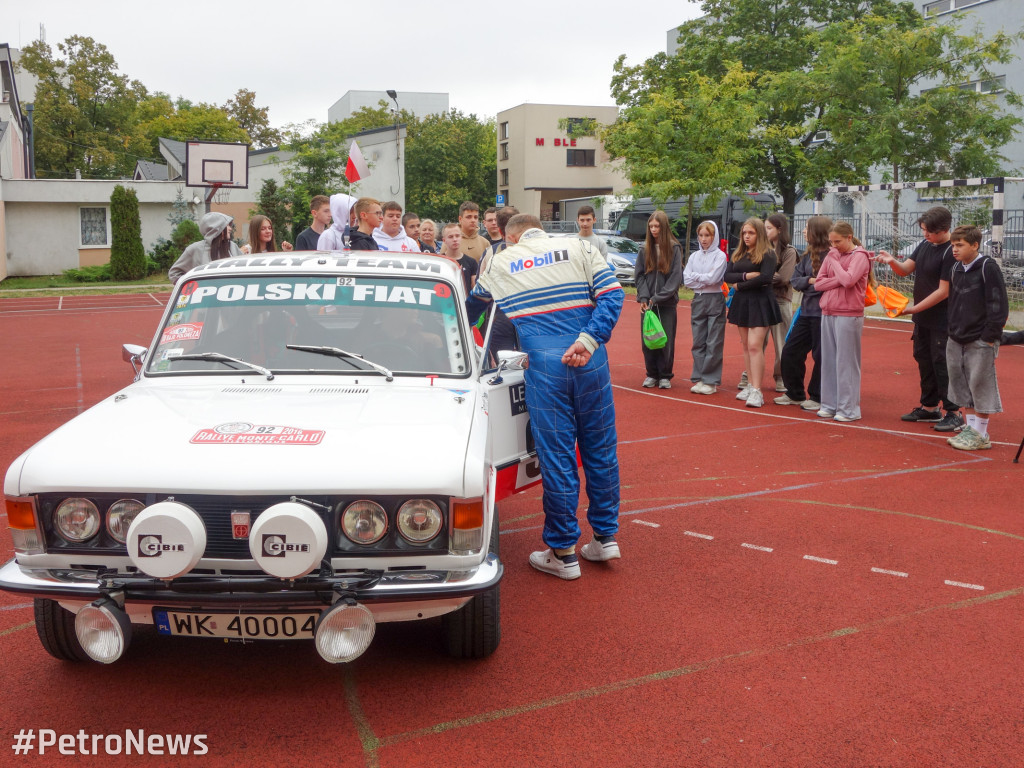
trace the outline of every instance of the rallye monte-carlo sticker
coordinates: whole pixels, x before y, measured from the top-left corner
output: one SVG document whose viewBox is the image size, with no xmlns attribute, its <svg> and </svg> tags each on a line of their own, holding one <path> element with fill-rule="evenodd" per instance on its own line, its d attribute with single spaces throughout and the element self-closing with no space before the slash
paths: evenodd
<svg viewBox="0 0 1024 768">
<path fill-rule="evenodd" d="M 292 427 L 273 425 L 258 425 L 246 422 L 230 422 L 211 428 L 200 429 L 190 440 L 191 444 L 272 445 L 318 445 L 326 433 L 322 430 L 308 430 Z"/>
</svg>

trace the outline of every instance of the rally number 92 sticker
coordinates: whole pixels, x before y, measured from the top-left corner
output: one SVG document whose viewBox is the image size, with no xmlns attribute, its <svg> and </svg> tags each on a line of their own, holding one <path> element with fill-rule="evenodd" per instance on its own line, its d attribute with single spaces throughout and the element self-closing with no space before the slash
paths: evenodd
<svg viewBox="0 0 1024 768">
<path fill-rule="evenodd" d="M 189 441 L 193 444 L 237 444 L 260 445 L 318 445 L 326 433 L 322 430 L 312 430 L 276 425 L 258 425 L 245 422 L 230 422 L 211 428 L 205 428 L 198 430 Z"/>
</svg>

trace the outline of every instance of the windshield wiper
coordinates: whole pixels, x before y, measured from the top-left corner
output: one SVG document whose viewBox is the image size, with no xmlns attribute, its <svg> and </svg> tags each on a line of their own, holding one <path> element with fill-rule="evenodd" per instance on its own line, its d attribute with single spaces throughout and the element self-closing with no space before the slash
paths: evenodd
<svg viewBox="0 0 1024 768">
<path fill-rule="evenodd" d="M 267 380 L 272 380 L 276 377 L 271 370 L 253 363 L 229 356 L 219 352 L 205 352 L 201 353 L 192 353 L 179 355 L 168 359 L 172 361 L 177 360 L 202 360 L 227 363 L 234 363 L 245 366 L 266 376 Z"/>
<path fill-rule="evenodd" d="M 285 344 L 286 348 L 295 350 L 336 357 L 347 360 L 359 360 L 385 376 L 387 381 L 392 381 L 394 377 L 392 372 L 384 366 L 366 359 L 362 355 L 350 352 L 336 347 L 328 346 L 302 345 Z"/>
</svg>

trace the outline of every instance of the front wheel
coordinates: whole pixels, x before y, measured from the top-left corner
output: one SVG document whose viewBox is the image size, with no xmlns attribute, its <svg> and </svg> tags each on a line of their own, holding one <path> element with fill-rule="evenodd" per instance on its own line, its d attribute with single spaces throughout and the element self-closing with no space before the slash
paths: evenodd
<svg viewBox="0 0 1024 768">
<path fill-rule="evenodd" d="M 34 599 L 34 614 L 37 633 L 44 648 L 51 656 L 63 661 L 88 661 L 89 657 L 82 648 L 75 631 L 75 614 L 62 608 L 56 601 L 45 599 Z"/>
<path fill-rule="evenodd" d="M 442 626 L 445 649 L 449 656 L 459 658 L 483 658 L 493 653 L 500 643 L 501 636 L 500 615 L 500 584 L 495 586 L 475 596 L 459 610 L 442 616 Z M 494 512 L 489 551 L 495 555 L 499 553 L 499 535 L 498 512 L 496 505 Z"/>
</svg>

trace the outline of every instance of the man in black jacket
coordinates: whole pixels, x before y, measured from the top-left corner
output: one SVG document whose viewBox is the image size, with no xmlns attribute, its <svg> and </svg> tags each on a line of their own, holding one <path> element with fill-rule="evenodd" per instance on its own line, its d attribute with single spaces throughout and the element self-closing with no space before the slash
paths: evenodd
<svg viewBox="0 0 1024 768">
<path fill-rule="evenodd" d="M 350 240 L 350 250 L 381 250 L 372 236 L 374 229 L 381 225 L 383 218 L 382 204 L 376 199 L 365 197 L 357 200 L 354 209 L 358 223 L 358 228 L 351 233 Z"/>
</svg>

